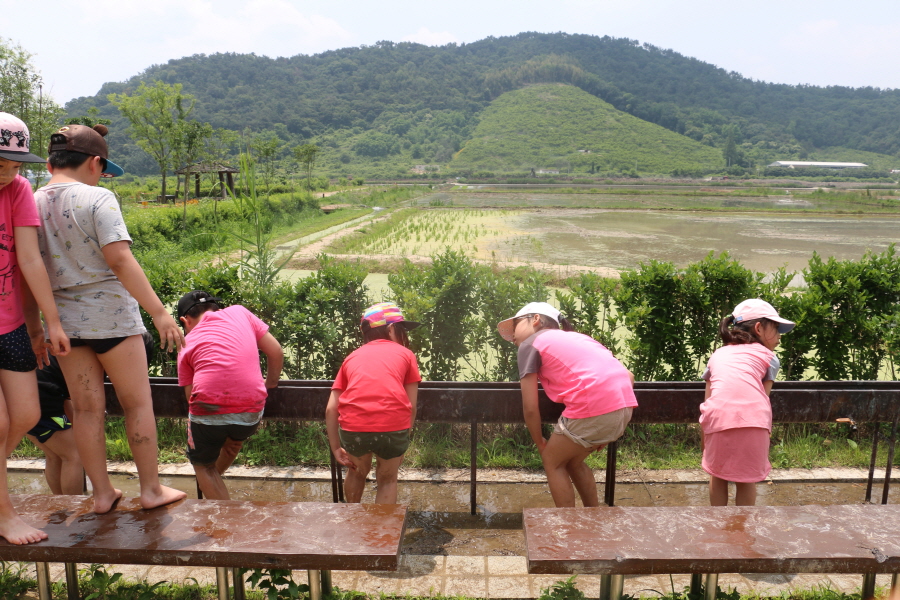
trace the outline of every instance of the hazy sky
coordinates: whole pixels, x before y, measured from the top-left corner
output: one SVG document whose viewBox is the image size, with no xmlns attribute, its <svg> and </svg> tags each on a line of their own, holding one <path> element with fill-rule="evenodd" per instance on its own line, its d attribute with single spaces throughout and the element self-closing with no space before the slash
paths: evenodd
<svg viewBox="0 0 900 600">
<path fill-rule="evenodd" d="M 853 3 L 833 0 L 759 0 L 750 3 L 725 0 L 477 0 L 430 1 L 426 0 L 46 0 L 33 2 L 3 0 L 0 4 L 0 35 L 34 54 L 33 61 L 44 77 L 45 87 L 60 104 L 75 97 L 95 94 L 104 82 L 125 80 L 152 65 L 191 54 L 224 52 L 253 53 L 274 57 L 313 53 L 349 46 L 370 45 L 380 40 L 413 41 L 431 45 L 477 41 L 485 37 L 510 35 L 525 31 L 578 33 L 629 38 L 681 53 L 758 80 L 795 84 L 866 86 L 900 88 L 900 14 L 896 0 L 859 0 Z"/>
</svg>

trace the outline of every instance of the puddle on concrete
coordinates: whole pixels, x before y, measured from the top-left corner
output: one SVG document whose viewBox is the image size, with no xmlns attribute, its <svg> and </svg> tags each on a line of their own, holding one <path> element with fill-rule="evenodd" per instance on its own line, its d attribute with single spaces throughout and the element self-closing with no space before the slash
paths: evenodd
<svg viewBox="0 0 900 600">
<path fill-rule="evenodd" d="M 444 555 L 524 555 L 521 512 L 523 508 L 553 507 L 546 483 L 478 483 L 478 515 L 469 515 L 469 488 L 467 483 L 400 483 L 399 502 L 409 505 L 410 511 L 403 551 L 407 554 Z M 759 485 L 758 505 L 857 504 L 864 500 L 865 485 L 858 483 L 780 483 Z M 272 501 L 307 501 L 332 502 L 331 487 L 328 481 L 242 480 L 227 480 L 233 499 Z M 706 484 L 649 483 L 645 484 L 618 484 L 616 488 L 616 504 L 622 506 L 708 506 L 707 488 Z M 49 493 L 41 475 L 32 473 L 15 473 L 9 476 L 10 493 Z M 161 477 L 162 483 L 188 492 L 189 497 L 197 497 L 193 477 Z M 123 490 L 126 496 L 137 496 L 138 479 L 114 475 L 113 484 Z M 888 501 L 892 504 L 900 503 L 900 485 L 894 484 Z M 364 502 L 374 501 L 374 486 L 370 483 L 363 498 Z M 873 499 L 880 504 L 881 486 L 875 485 Z"/>
</svg>

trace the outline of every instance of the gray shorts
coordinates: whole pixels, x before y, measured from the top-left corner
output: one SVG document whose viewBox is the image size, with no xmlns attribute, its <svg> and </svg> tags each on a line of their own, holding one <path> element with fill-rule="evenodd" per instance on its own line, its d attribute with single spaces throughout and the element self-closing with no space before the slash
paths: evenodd
<svg viewBox="0 0 900 600">
<path fill-rule="evenodd" d="M 586 448 L 602 446 L 617 440 L 623 433 L 632 416 L 633 408 L 627 407 L 608 413 L 592 417 L 572 419 L 561 416 L 554 428 L 554 434 L 561 434 L 576 443 Z"/>
</svg>

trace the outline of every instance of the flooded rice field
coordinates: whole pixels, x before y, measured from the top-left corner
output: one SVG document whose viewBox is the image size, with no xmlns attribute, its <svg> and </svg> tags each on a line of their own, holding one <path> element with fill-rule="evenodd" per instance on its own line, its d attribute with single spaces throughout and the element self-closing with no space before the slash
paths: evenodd
<svg viewBox="0 0 900 600">
<path fill-rule="evenodd" d="M 478 515 L 469 515 L 469 488 L 467 483 L 432 483 L 400 482 L 399 501 L 410 506 L 410 511 L 403 551 L 407 554 L 484 556 L 525 555 L 521 513 L 523 508 L 552 507 L 553 503 L 545 483 L 478 483 Z M 759 485 L 758 505 L 857 504 L 864 500 L 865 485 L 860 483 L 772 483 Z M 332 502 L 331 487 L 328 481 L 239 479 L 226 481 L 233 498 L 239 500 Z M 616 487 L 616 504 L 622 506 L 708 506 L 707 485 L 698 483 L 619 483 Z M 9 478 L 10 492 L 15 493 L 49 493 L 39 473 L 12 473 Z M 162 476 L 163 484 L 187 491 L 190 497 L 197 497 L 193 477 Z M 138 495 L 137 479 L 116 474 L 113 484 L 123 490 L 126 496 Z M 900 485 L 893 485 L 888 502 L 892 504 L 900 503 Z M 374 484 L 370 483 L 363 498 L 364 503 L 374 501 Z M 876 485 L 873 498 L 881 499 L 881 487 Z"/>
<path fill-rule="evenodd" d="M 702 259 L 709 253 L 727 251 L 747 268 L 761 272 L 771 272 L 785 265 L 789 271 L 798 271 L 806 267 L 813 253 L 842 260 L 858 260 L 867 250 L 881 252 L 900 237 L 900 218 L 880 215 L 860 216 L 835 216 L 801 214 L 574 210 L 544 209 L 540 211 L 523 211 L 510 214 L 502 220 L 507 229 L 530 237 L 533 243 L 509 243 L 516 238 L 490 241 L 489 249 L 501 257 L 512 254 L 520 260 L 626 269 L 637 267 L 640 263 L 655 260 L 672 262 L 679 266 Z"/>
</svg>

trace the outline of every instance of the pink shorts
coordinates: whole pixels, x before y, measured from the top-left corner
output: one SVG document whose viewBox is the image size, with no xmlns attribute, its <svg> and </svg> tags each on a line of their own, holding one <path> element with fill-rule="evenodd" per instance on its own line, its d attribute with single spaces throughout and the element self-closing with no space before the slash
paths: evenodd
<svg viewBox="0 0 900 600">
<path fill-rule="evenodd" d="M 707 473 L 725 481 L 747 483 L 764 481 L 771 469 L 769 458 L 770 432 L 764 428 L 749 428 L 735 428 L 704 435 L 704 447 L 702 461 L 702 467 Z"/>
</svg>

